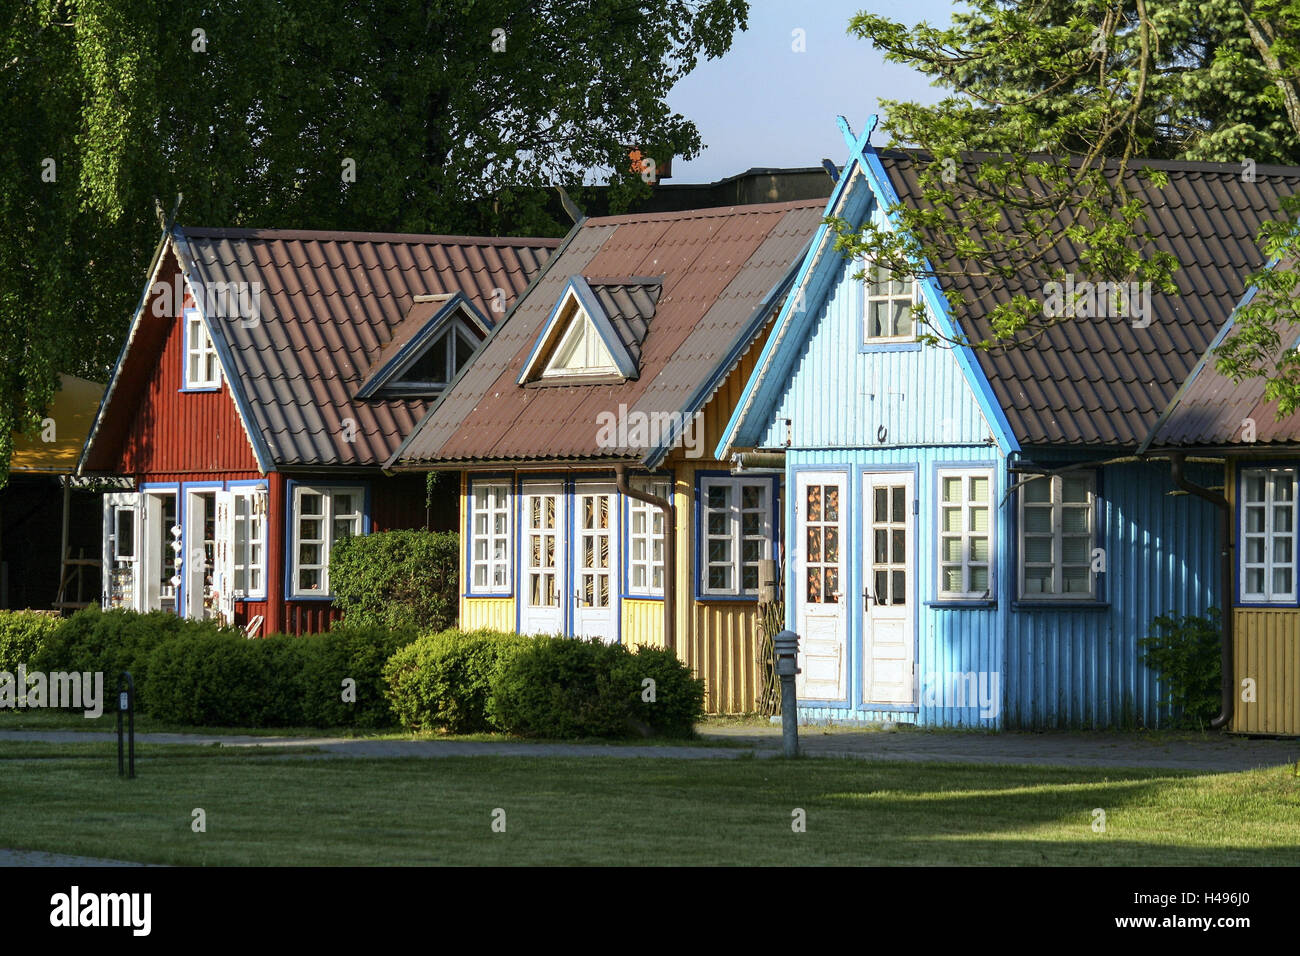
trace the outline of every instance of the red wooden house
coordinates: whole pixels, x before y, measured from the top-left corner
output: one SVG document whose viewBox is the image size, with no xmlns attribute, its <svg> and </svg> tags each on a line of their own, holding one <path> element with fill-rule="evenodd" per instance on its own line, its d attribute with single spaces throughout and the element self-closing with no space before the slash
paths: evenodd
<svg viewBox="0 0 1300 956">
<path fill-rule="evenodd" d="M 333 618 L 328 557 L 335 542 L 348 536 L 405 527 L 455 528 L 456 488 L 428 500 L 423 476 L 385 476 L 381 467 L 544 264 L 559 240 L 186 228 L 177 227 L 160 239 L 130 331 L 80 457 L 78 474 L 130 476 L 134 491 L 105 495 L 103 528 L 104 606 L 169 610 L 190 618 L 220 615 L 263 632 L 309 633 L 325 629 Z"/>
</svg>

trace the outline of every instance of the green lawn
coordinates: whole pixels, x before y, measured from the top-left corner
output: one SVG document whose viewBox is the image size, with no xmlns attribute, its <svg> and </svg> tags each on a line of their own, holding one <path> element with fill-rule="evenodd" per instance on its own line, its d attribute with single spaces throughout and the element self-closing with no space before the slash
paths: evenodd
<svg viewBox="0 0 1300 956">
<path fill-rule="evenodd" d="M 140 757 L 136 781 L 117 779 L 113 745 L 0 745 L 0 846 L 154 862 L 215 865 L 532 864 L 874 864 L 1141 864 L 1164 865 L 1300 864 L 1300 781 L 1289 768 L 1218 775 L 1052 768 L 965 766 L 816 759 L 685 760 L 594 758 L 309 759 L 300 754 L 235 752 L 221 748 L 152 748 Z M 191 811 L 206 810 L 207 833 L 191 832 Z M 791 832 L 791 811 L 806 810 L 807 833 Z M 494 807 L 506 811 L 506 833 L 490 829 Z M 1107 832 L 1092 831 L 1093 808 L 1106 810 Z"/>
</svg>

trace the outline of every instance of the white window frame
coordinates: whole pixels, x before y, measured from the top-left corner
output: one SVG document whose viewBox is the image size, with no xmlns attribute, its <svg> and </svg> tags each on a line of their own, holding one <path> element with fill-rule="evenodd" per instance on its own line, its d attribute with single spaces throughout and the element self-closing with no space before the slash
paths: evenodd
<svg viewBox="0 0 1300 956">
<path fill-rule="evenodd" d="M 664 594 L 666 518 L 662 508 L 629 496 L 627 522 L 627 594 L 642 597 L 662 598 Z M 671 483 L 666 479 L 640 479 L 633 482 L 635 487 L 656 497 L 668 499 L 671 494 Z M 661 579 L 657 587 L 654 583 L 654 573 L 657 569 Z M 642 573 L 642 584 L 637 583 L 638 571 Z M 643 556 L 638 557 L 638 545 Z M 658 545 L 658 558 L 654 557 Z M 641 529 L 636 528 L 640 519 Z"/>
<path fill-rule="evenodd" d="M 195 308 L 184 309 L 185 365 L 183 372 L 186 390 L 208 390 L 220 388 L 222 383 L 220 362 L 212 339 L 209 334 L 201 312 Z M 204 372 L 204 378 L 191 374 L 196 363 L 198 368 Z"/>
<path fill-rule="evenodd" d="M 618 374 L 619 370 L 607 346 L 603 341 L 593 319 L 575 298 L 575 310 L 568 319 L 567 327 L 549 357 L 540 378 L 559 378 L 581 376 L 597 376 Z M 577 368 L 567 368 L 556 365 L 558 359 L 574 337 L 580 335 L 584 337 L 583 350 L 583 365 Z M 592 352 L 600 353 L 610 360 L 607 364 L 597 365 L 591 363 Z"/>
<path fill-rule="evenodd" d="M 469 482 L 468 533 L 469 544 L 467 552 L 468 586 L 465 593 L 473 595 L 510 595 L 512 585 L 512 552 L 514 495 L 509 481 L 477 480 Z M 490 507 L 480 508 L 479 493 L 485 493 Z M 498 531 L 496 518 L 504 516 L 504 531 Z M 478 585 L 478 573 L 482 568 L 486 584 Z M 499 504 L 493 499 L 503 490 L 504 502 Z M 494 581 L 495 573 L 501 570 L 501 584 Z M 484 558 L 478 555 L 480 542 L 484 544 Z M 484 518 L 484 531 L 479 530 L 479 519 Z"/>
<path fill-rule="evenodd" d="M 938 601 L 992 600 L 995 595 L 996 502 L 994 498 L 994 473 L 992 468 L 945 468 L 937 470 L 936 495 L 938 546 L 936 551 L 937 597 Z M 971 498 L 971 481 L 983 478 L 987 483 L 987 499 L 981 503 Z M 986 590 L 977 590 L 972 585 L 972 568 L 986 568 L 988 586 Z M 960 568 L 962 588 L 958 590 L 945 590 L 948 568 Z M 960 480 L 960 494 L 956 502 L 944 500 L 945 480 Z M 986 539 L 986 560 L 978 561 L 972 559 L 972 539 Z M 987 513 L 987 528 L 983 531 L 974 531 L 972 512 L 982 507 Z M 945 540 L 959 540 L 960 554 L 957 561 L 945 560 Z M 958 531 L 945 530 L 945 514 L 955 510 L 958 514 Z"/>
<path fill-rule="evenodd" d="M 1241 469 L 1237 510 L 1241 544 L 1238 562 L 1239 602 L 1253 604 L 1296 605 L 1297 599 L 1297 519 L 1298 469 L 1293 466 L 1266 466 Z M 1261 475 L 1265 480 L 1265 495 L 1263 501 L 1251 501 L 1246 497 L 1250 479 Z M 1291 531 L 1279 533 L 1274 526 L 1278 509 L 1290 506 Z M 1285 569 L 1291 571 L 1291 582 L 1289 591 L 1274 590 L 1273 584 L 1275 571 Z M 1290 477 L 1290 501 L 1280 501 L 1275 497 L 1276 479 Z M 1257 509 L 1263 512 L 1263 531 L 1248 531 L 1247 513 Z M 1278 561 L 1275 555 L 1276 543 L 1290 539 L 1290 562 Z M 1247 589 L 1251 571 L 1262 571 L 1264 589 L 1254 591 Z M 1250 560 L 1251 544 L 1255 541 L 1263 541 L 1263 562 Z"/>
<path fill-rule="evenodd" d="M 359 486 L 310 485 L 295 485 L 292 493 L 290 548 L 291 560 L 290 597 L 296 599 L 332 599 L 329 577 L 329 560 L 335 543 L 334 524 L 336 520 L 352 519 L 356 524 L 352 537 L 365 533 L 365 488 Z M 321 544 L 320 563 L 305 564 L 301 562 L 301 544 L 305 542 L 301 537 L 301 500 L 304 495 L 320 495 L 322 500 L 322 515 L 309 517 L 322 519 L 322 538 L 307 539 L 305 543 Z M 356 510 L 343 516 L 336 514 L 335 497 L 352 494 L 356 502 Z M 304 570 L 318 570 L 320 575 L 320 587 L 315 589 L 301 588 L 301 575 Z"/>
<path fill-rule="evenodd" d="M 1021 601 L 1033 603 L 1066 603 L 1095 602 L 1098 598 L 1097 575 L 1092 569 L 1092 556 L 1097 547 L 1097 473 L 1091 470 L 1081 470 L 1034 478 L 1033 482 L 1047 482 L 1050 488 L 1049 499 L 1046 503 L 1026 502 L 1026 484 L 1018 488 L 1018 594 Z M 1062 527 L 1066 508 L 1084 510 L 1088 520 L 1087 566 L 1089 578 L 1088 592 L 1063 592 L 1065 563 L 1063 550 L 1065 538 L 1083 536 L 1073 533 L 1067 535 Z M 1052 570 L 1052 591 L 1039 593 L 1026 591 L 1027 563 L 1027 541 L 1031 538 L 1050 538 L 1052 542 L 1052 562 L 1036 562 L 1035 566 L 1050 566 Z M 1063 481 L 1083 478 L 1089 483 L 1087 503 L 1065 503 L 1062 499 Z M 1031 532 L 1027 530 L 1026 511 L 1051 508 L 1051 532 Z M 1084 566 L 1073 562 L 1069 567 L 1076 568 Z"/>
<path fill-rule="evenodd" d="M 762 541 L 758 561 L 772 558 L 773 483 L 765 478 L 731 477 L 714 477 L 701 477 L 699 486 L 701 522 L 698 530 L 700 560 L 699 595 L 703 597 L 758 598 L 757 573 L 754 588 L 743 588 L 744 565 L 757 563 L 742 560 L 745 541 Z M 760 535 L 743 535 L 743 487 L 748 485 L 759 488 L 763 495 L 762 518 Z M 710 532 L 710 517 L 714 510 L 709 507 L 709 490 L 718 487 L 728 487 L 733 491 L 727 510 L 726 531 L 717 535 Z M 729 587 L 710 587 L 710 568 L 729 566 L 731 570 L 731 582 Z M 730 541 L 730 562 L 710 561 L 710 541 Z"/>
<path fill-rule="evenodd" d="M 235 590 L 235 600 L 265 600 L 267 596 L 266 588 L 267 552 L 266 548 L 267 512 L 267 492 L 263 488 L 234 486 L 230 490 L 235 502 L 232 520 L 234 536 L 232 547 L 234 580 L 238 583 L 242 574 L 245 586 Z M 250 573 L 254 573 L 260 585 L 254 588 L 248 586 Z"/>
<path fill-rule="evenodd" d="M 883 268 L 869 261 L 866 265 L 866 274 L 862 281 L 862 298 L 861 339 L 863 345 L 896 344 L 917 342 L 918 319 L 911 308 L 919 302 L 920 284 L 914 276 L 907 275 L 900 279 L 895 279 L 885 274 L 886 292 L 873 291 L 879 286 L 877 272 Z M 908 308 L 907 315 L 911 330 L 907 335 L 874 336 L 870 334 L 873 304 L 881 302 L 894 303 L 905 300 Z M 907 293 L 892 293 L 887 285 L 893 282 L 905 283 L 909 287 Z"/>
</svg>

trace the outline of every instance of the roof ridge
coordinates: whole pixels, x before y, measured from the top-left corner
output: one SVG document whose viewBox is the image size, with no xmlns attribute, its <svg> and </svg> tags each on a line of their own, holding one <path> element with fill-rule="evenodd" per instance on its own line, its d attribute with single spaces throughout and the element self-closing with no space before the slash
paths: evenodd
<svg viewBox="0 0 1300 956">
<path fill-rule="evenodd" d="M 1189 160 L 1173 160 L 1136 157 L 1128 161 L 1129 168 L 1150 168 L 1168 171 L 1228 174 L 1235 178 L 1240 176 L 1242 171 L 1241 162 L 1220 162 Z M 929 151 L 916 147 L 893 147 L 876 150 L 884 158 L 904 157 L 909 160 L 930 155 Z M 1300 178 L 1300 165 L 1270 164 L 1257 164 L 1254 169 L 1257 178 L 1263 171 Z M 974 150 L 958 153 L 965 160 L 971 160 L 1022 155 L 1017 153 Z M 1045 153 L 1030 153 L 1024 155 L 1041 157 L 1045 159 L 1060 159 L 1059 154 Z M 1119 160 L 1115 158 L 1106 158 L 1107 166 L 1117 165 Z M 1077 159 L 1080 154 L 1067 154 Z"/>
<path fill-rule="evenodd" d="M 177 226 L 187 237 L 208 238 L 327 241 L 398 242 L 410 244 L 429 244 L 471 246 L 558 247 L 563 239 L 543 237 L 500 237 L 332 230 L 276 229 L 257 228 Z"/>
<path fill-rule="evenodd" d="M 741 204 L 674 211 L 646 213 L 632 213 L 588 218 L 581 224 L 588 227 L 599 225 L 620 225 L 638 222 L 656 222 L 710 218 L 722 218 L 738 215 L 752 215 L 807 208 L 825 208 L 826 196 L 804 199 L 765 203 Z"/>
</svg>

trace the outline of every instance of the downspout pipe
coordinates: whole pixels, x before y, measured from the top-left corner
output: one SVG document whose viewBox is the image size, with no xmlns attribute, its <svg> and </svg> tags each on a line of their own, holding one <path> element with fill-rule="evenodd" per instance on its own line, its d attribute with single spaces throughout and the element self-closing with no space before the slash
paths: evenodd
<svg viewBox="0 0 1300 956">
<path fill-rule="evenodd" d="M 1232 517 L 1230 507 L 1226 497 L 1187 480 L 1184 473 L 1184 455 L 1173 452 L 1170 456 L 1171 476 L 1174 484 L 1180 489 L 1214 504 L 1219 510 L 1221 601 L 1221 705 L 1220 714 L 1211 720 L 1210 727 L 1217 730 L 1226 728 L 1232 720 L 1234 709 L 1235 683 L 1233 669 L 1233 588 L 1234 566 L 1232 551 Z"/>
<path fill-rule="evenodd" d="M 658 497 L 630 486 L 625 465 L 619 463 L 615 468 L 617 490 L 623 495 L 649 504 L 658 508 L 663 512 L 665 521 L 664 542 L 664 632 L 665 648 L 676 651 L 675 607 L 676 562 L 676 537 L 675 508 L 671 500 Z"/>
</svg>

